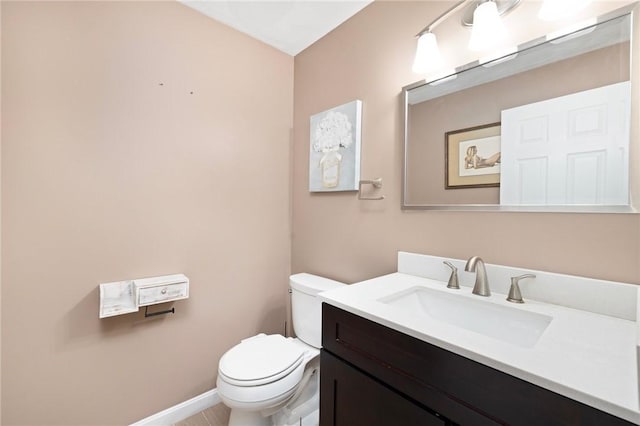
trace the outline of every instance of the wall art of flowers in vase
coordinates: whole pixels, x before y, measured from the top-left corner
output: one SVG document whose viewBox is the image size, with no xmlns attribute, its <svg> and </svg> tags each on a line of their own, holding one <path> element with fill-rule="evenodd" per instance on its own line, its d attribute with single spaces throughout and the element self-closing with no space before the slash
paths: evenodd
<svg viewBox="0 0 640 426">
<path fill-rule="evenodd" d="M 314 192 L 345 191 L 357 191 L 360 174 L 360 153 L 362 104 L 361 100 L 356 100 L 310 116 L 310 152 L 309 175 L 309 191 Z"/>
</svg>

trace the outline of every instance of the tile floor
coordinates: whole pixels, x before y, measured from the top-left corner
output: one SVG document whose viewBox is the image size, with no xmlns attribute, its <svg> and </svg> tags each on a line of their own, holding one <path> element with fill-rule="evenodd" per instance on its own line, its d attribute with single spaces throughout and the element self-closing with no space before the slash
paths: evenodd
<svg viewBox="0 0 640 426">
<path fill-rule="evenodd" d="M 230 410 L 224 404 L 220 403 L 192 416 L 173 425 L 175 426 L 227 426 L 228 424 Z"/>
</svg>

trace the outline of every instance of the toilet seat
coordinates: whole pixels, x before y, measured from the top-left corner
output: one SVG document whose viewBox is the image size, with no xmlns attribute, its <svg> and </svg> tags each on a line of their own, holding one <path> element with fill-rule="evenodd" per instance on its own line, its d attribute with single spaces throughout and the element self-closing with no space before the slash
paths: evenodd
<svg viewBox="0 0 640 426">
<path fill-rule="evenodd" d="M 243 387 L 248 387 L 264 385 L 277 381 L 288 375 L 302 364 L 305 353 L 304 348 L 281 335 L 259 335 L 243 341 L 226 352 L 222 357 L 219 363 L 219 373 L 228 384 Z"/>
<path fill-rule="evenodd" d="M 260 410 L 268 408 L 287 400 L 295 391 L 303 375 L 305 368 L 304 364 L 299 364 L 291 373 L 276 381 L 262 385 L 252 386 L 237 386 L 227 382 L 226 378 L 221 374 L 218 375 L 217 386 L 219 394 L 224 403 L 231 408 L 247 408 L 252 407 Z"/>
</svg>

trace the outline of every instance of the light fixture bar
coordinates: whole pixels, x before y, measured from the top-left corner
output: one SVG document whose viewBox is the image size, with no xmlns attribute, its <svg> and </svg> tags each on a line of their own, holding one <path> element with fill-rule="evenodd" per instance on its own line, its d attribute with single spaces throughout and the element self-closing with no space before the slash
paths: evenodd
<svg viewBox="0 0 640 426">
<path fill-rule="evenodd" d="M 473 4 L 468 6 L 464 12 L 461 21 L 462 25 L 468 27 L 473 27 L 475 9 L 488 0 L 473 0 Z M 511 11 L 520 4 L 521 0 L 493 0 L 497 5 L 498 15 L 502 17 Z M 565 0 L 557 0 L 560 1 L 567 1 Z"/>
<path fill-rule="evenodd" d="M 458 0 L 455 4 L 435 19 L 417 34 L 418 41 L 412 69 L 415 74 L 426 74 L 428 79 L 434 76 L 445 76 L 455 72 L 448 68 L 440 52 L 434 31 L 437 26 L 454 14 L 464 9 L 473 11 L 473 19 L 479 20 L 473 28 L 469 46 L 471 50 L 480 51 L 503 49 L 506 38 L 506 31 L 499 16 L 509 11 L 519 4 L 521 0 Z M 465 25 L 464 19 L 460 22 Z"/>
<path fill-rule="evenodd" d="M 420 37 L 422 35 L 426 33 L 432 32 L 439 24 L 445 20 L 450 16 L 458 11 L 464 6 L 468 3 L 475 0 L 461 0 L 434 20 L 427 26 L 416 35 L 416 37 Z"/>
</svg>

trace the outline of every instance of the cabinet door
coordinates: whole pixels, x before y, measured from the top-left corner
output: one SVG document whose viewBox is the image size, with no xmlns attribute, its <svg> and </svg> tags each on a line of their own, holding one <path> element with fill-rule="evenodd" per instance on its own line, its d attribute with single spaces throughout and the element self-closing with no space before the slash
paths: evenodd
<svg viewBox="0 0 640 426">
<path fill-rule="evenodd" d="M 436 414 L 387 387 L 379 382 L 323 350 L 321 356 L 321 380 L 320 426 L 387 426 L 392 425 L 415 426 L 445 426 L 445 421 Z"/>
</svg>

